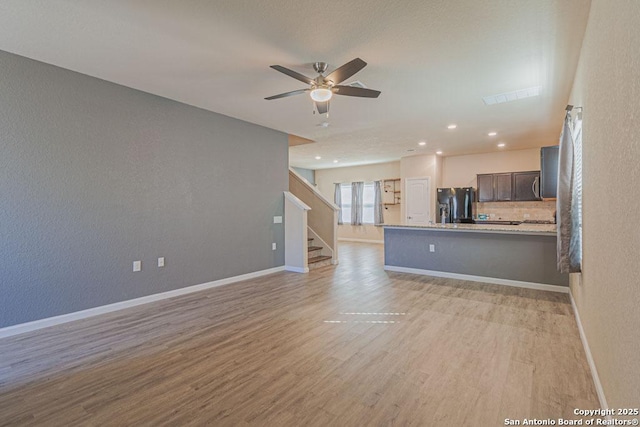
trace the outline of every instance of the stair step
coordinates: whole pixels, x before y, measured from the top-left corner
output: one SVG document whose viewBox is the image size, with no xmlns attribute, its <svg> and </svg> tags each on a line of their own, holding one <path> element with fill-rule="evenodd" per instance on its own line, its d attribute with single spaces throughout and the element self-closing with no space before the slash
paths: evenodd
<svg viewBox="0 0 640 427">
<path fill-rule="evenodd" d="M 308 264 L 309 270 L 313 270 L 321 268 L 332 265 L 332 257 L 330 256 L 315 256 L 317 257 L 312 257 L 308 259 Z"/>
<path fill-rule="evenodd" d="M 308 246 L 308 252 L 316 251 L 318 250 L 322 250 L 323 248 L 319 246 Z"/>
<path fill-rule="evenodd" d="M 320 255 L 322 256 L 317 256 L 309 258 L 308 260 L 308 264 L 312 264 L 321 262 L 327 260 L 329 260 L 333 257 L 329 256 L 324 256 Z"/>
</svg>

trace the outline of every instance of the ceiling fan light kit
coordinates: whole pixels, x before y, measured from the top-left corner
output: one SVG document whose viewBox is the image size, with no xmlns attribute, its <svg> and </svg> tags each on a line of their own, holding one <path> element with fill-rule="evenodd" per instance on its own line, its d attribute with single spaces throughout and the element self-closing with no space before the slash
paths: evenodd
<svg viewBox="0 0 640 427">
<path fill-rule="evenodd" d="M 308 89 L 301 89 L 272 96 L 264 99 L 271 100 L 292 96 L 307 92 L 310 92 L 310 97 L 314 102 L 315 108 L 319 114 L 328 114 L 329 105 L 328 105 L 334 94 L 338 95 L 371 98 L 377 98 L 381 92 L 375 90 L 353 86 L 341 86 L 339 84 L 354 75 L 361 70 L 367 65 L 362 59 L 356 58 L 333 71 L 325 77 L 324 74 L 329 66 L 324 62 L 316 62 L 313 64 L 314 70 L 319 74 L 314 80 L 297 72 L 279 65 L 272 65 L 271 68 L 309 85 Z"/>
<path fill-rule="evenodd" d="M 319 87 L 321 88 L 316 88 L 312 90 L 311 89 L 310 96 L 314 102 L 325 102 L 329 101 L 332 97 L 333 93 L 329 88 L 323 87 Z"/>
</svg>

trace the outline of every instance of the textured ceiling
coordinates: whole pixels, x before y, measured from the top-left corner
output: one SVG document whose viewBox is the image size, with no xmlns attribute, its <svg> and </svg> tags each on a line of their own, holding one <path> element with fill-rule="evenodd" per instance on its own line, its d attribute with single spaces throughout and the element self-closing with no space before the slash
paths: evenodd
<svg viewBox="0 0 640 427">
<path fill-rule="evenodd" d="M 271 0 L 267 2 L 137 0 L 120 1 L 6 0 L 0 2 L 0 49 L 59 66 L 317 141 L 289 149 L 291 165 L 313 169 L 396 160 L 405 155 L 443 151 L 445 155 L 493 151 L 500 140 L 510 149 L 529 148 L 556 143 L 579 55 L 590 4 L 589 0 L 365 0 L 347 1 Z M 268 68 L 277 63 L 314 77 L 311 62 L 327 61 L 331 70 L 358 56 L 370 64 L 352 78 L 383 92 L 378 99 L 334 97 L 329 118 L 312 114 L 312 103 L 306 94 L 267 102 L 263 97 L 306 87 L 302 83 Z M 481 97 L 539 85 L 542 96 L 486 107 Z M 446 128 L 451 122 L 459 126 L 454 132 Z M 419 148 L 418 141 L 427 141 L 427 145 Z M 489 130 L 499 134 L 488 138 Z M 328 127 L 318 126 L 328 120 Z"/>
</svg>

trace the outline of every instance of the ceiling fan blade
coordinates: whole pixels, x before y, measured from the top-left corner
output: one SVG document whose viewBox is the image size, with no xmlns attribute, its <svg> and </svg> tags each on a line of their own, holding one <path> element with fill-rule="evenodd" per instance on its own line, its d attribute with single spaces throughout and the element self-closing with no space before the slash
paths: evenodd
<svg viewBox="0 0 640 427">
<path fill-rule="evenodd" d="M 325 114 L 328 112 L 329 106 L 329 102 L 327 101 L 325 102 L 315 102 L 316 108 L 319 114 Z"/>
<path fill-rule="evenodd" d="M 311 89 L 302 89 L 293 91 L 283 93 L 265 98 L 265 100 L 270 100 L 282 98 L 296 95 L 301 94 L 310 90 Z"/>
<path fill-rule="evenodd" d="M 332 81 L 334 85 L 336 85 L 344 81 L 358 72 L 368 64 L 360 58 L 356 58 L 338 68 L 325 77 L 325 81 Z"/>
<path fill-rule="evenodd" d="M 333 92 L 337 95 L 353 96 L 358 97 L 376 98 L 380 95 L 380 91 L 364 88 L 338 85 L 333 87 Z"/>
<path fill-rule="evenodd" d="M 314 80 L 299 73 L 279 65 L 271 65 L 270 67 L 280 72 L 310 85 L 314 83 Z"/>
</svg>

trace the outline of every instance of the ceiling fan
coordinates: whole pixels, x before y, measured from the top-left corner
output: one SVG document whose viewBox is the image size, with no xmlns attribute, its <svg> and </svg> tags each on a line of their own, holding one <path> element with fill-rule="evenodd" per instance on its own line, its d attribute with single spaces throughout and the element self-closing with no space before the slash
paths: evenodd
<svg viewBox="0 0 640 427">
<path fill-rule="evenodd" d="M 272 65 L 271 68 L 303 82 L 308 84 L 309 88 L 292 91 L 264 98 L 270 100 L 282 98 L 309 92 L 312 99 L 319 114 L 324 114 L 329 112 L 329 102 L 334 94 L 339 95 L 372 98 L 377 98 L 382 92 L 370 89 L 339 84 L 341 83 L 361 70 L 368 64 L 361 59 L 357 58 L 338 68 L 326 76 L 322 75 L 326 72 L 328 64 L 324 62 L 317 62 L 313 64 L 313 68 L 319 75 L 314 79 L 310 78 L 299 73 L 279 65 Z"/>
</svg>

